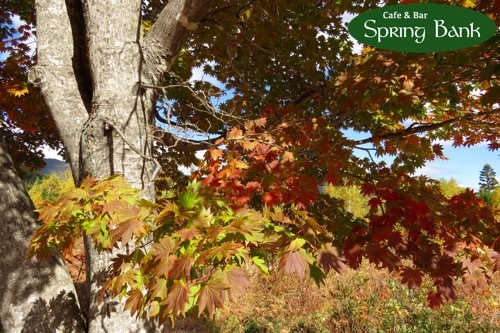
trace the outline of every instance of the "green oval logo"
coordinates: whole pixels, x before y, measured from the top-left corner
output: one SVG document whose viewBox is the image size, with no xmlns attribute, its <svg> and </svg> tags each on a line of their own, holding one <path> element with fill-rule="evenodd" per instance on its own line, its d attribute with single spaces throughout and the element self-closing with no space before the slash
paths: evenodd
<svg viewBox="0 0 500 333">
<path fill-rule="evenodd" d="M 439 52 L 455 50 L 470 47 L 485 41 L 494 35 L 497 29 L 495 22 L 487 16 L 474 10 L 461 7 L 445 5 L 419 3 L 421 4 L 406 4 L 383 7 L 366 12 L 356 17 L 349 23 L 348 28 L 350 35 L 360 42 L 372 46 L 389 50 L 420 53 L 429 52 Z"/>
</svg>

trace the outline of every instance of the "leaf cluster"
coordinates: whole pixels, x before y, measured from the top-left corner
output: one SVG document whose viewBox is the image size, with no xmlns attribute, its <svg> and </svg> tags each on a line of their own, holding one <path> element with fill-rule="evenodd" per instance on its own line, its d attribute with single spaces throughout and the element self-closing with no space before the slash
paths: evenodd
<svg viewBox="0 0 500 333">
<path fill-rule="evenodd" d="M 87 177 L 78 188 L 64 195 L 54 203 L 46 202 L 39 210 L 42 226 L 34 233 L 28 256 L 35 256 L 39 259 L 50 256 L 53 251 L 71 252 L 74 241 L 83 234 L 91 238 L 98 251 L 110 251 L 118 247 L 125 251 L 115 258 L 108 272 L 108 278 L 101 292 L 110 292 L 112 296 L 127 297 L 126 306 L 132 314 L 154 316 L 162 323 L 169 318 L 173 321 L 178 316 L 192 309 L 200 315 L 205 311 L 210 315 L 228 299 L 234 301 L 245 289 L 248 284 L 244 268 L 254 264 L 262 273 L 268 273 L 267 256 L 277 253 L 280 258 L 279 268 L 288 273 L 295 273 L 304 278 L 310 274 L 319 281 L 325 276 L 319 264 L 327 271 L 332 268 L 340 269 L 341 264 L 335 249 L 330 247 L 320 250 L 316 259 L 306 238 L 295 234 L 300 221 L 290 221 L 278 207 L 260 212 L 250 208 L 234 206 L 213 189 L 202 186 L 201 182 L 192 181 L 176 197 L 160 199 L 156 204 L 140 198 L 138 191 L 131 188 L 121 177 L 115 176 L 99 181 Z M 313 228 L 311 234 L 317 234 L 323 230 L 313 219 L 309 219 L 303 229 Z M 297 211 L 301 219 L 307 220 L 306 214 Z"/>
</svg>

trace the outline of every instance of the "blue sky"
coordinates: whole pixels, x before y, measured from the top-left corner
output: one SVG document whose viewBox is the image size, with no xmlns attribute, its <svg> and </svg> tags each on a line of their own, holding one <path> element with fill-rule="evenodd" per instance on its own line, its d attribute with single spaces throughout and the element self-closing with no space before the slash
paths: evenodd
<svg viewBox="0 0 500 333">
<path fill-rule="evenodd" d="M 479 190 L 479 174 L 485 164 L 489 164 L 497 173 L 497 178 L 500 182 L 500 151 L 493 152 L 488 149 L 488 144 L 485 142 L 472 147 L 453 147 L 452 141 L 437 141 L 436 143 L 440 143 L 443 147 L 443 153 L 447 159 L 440 159 L 429 162 L 422 168 L 418 169 L 416 175 L 425 175 L 434 179 L 439 179 L 443 178 L 448 180 L 454 178 L 460 186 Z M 370 136 L 367 132 L 363 134 L 347 130 L 344 134 L 349 138 L 356 140 L 364 139 Z M 385 160 L 387 164 L 392 163 L 393 157 L 381 157 L 374 160 L 379 161 Z M 360 150 L 355 150 L 355 154 L 360 157 L 368 157 L 367 153 Z"/>
<path fill-rule="evenodd" d="M 428 163 L 420 172 L 432 178 L 444 178 L 448 179 L 453 178 L 462 186 L 478 189 L 479 174 L 485 164 L 490 164 L 492 168 L 496 171 L 497 178 L 500 182 L 500 151 L 493 152 L 488 150 L 487 145 L 483 144 L 468 148 L 464 147 L 455 148 L 445 142 L 444 147 L 444 154 L 450 159 L 446 160 L 439 160 Z"/>
</svg>

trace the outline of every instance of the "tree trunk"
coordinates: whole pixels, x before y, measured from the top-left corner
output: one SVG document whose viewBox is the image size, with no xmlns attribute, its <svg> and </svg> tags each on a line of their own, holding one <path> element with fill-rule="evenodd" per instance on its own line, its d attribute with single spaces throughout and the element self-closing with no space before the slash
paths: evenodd
<svg viewBox="0 0 500 333">
<path fill-rule="evenodd" d="M 164 74 L 169 71 L 177 54 L 192 31 L 214 1 L 196 0 L 170 0 L 142 46 L 141 0 L 109 0 L 105 1 L 89 0 L 36 0 L 37 22 L 38 63 L 30 73 L 30 81 L 39 87 L 60 132 L 64 145 L 68 152 L 74 179 L 77 184 L 87 175 L 101 178 L 114 174 L 121 174 L 133 186 L 142 190 L 143 197 L 154 201 L 152 145 L 152 109 L 154 105 L 154 92 L 143 90 L 142 85 L 160 84 Z M 149 322 L 132 318 L 128 311 L 123 311 L 124 302 L 113 299 L 98 300 L 98 293 L 105 279 L 105 272 L 116 253 L 98 254 L 88 239 L 86 245 L 88 296 L 90 300 L 90 308 L 86 309 L 90 332 L 153 332 L 157 330 Z"/>
<path fill-rule="evenodd" d="M 140 16 L 141 0 L 128 1 L 87 1 L 84 5 L 86 28 L 89 37 L 88 46 L 94 92 L 91 113 L 82 133 L 81 155 L 83 172 L 100 178 L 113 174 L 121 174 L 133 186 L 143 190 L 143 196 L 150 200 L 154 199 L 151 175 L 153 170 L 151 159 L 151 109 L 146 109 L 144 97 L 140 92 L 142 58 L 140 44 L 142 32 Z M 124 304 L 115 299 L 105 299 L 102 303 L 98 299 L 98 293 L 105 281 L 105 272 L 117 252 L 98 254 L 88 239 L 86 243 L 87 269 L 90 285 L 89 292 L 91 303 L 88 315 L 89 319 L 89 332 L 101 332 L 105 330 L 112 332 L 123 331 L 124 326 L 132 332 L 155 331 L 152 324 L 131 317 L 127 311 L 123 311 Z"/>
<path fill-rule="evenodd" d="M 6 333 L 21 332 L 85 332 L 85 323 L 79 307 L 74 286 L 70 275 L 61 256 L 56 255 L 48 260 L 38 262 L 33 259 L 26 262 L 25 258 L 31 236 L 37 225 L 37 219 L 34 212 L 34 207 L 15 170 L 2 136 L 0 140 L 0 190 L 1 195 L 0 206 L 0 257 L 0 313 L 1 325 Z"/>
</svg>

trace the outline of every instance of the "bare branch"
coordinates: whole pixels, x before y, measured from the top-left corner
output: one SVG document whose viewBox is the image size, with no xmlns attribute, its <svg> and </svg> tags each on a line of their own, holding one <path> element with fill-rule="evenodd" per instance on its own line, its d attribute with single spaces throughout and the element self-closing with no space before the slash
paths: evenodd
<svg viewBox="0 0 500 333">
<path fill-rule="evenodd" d="M 497 114 L 500 114 L 500 110 L 496 108 L 496 110 L 466 114 L 466 115 L 453 118 L 437 123 L 421 124 L 418 126 L 414 126 L 417 124 L 412 124 L 408 127 L 403 130 L 371 137 L 366 139 L 351 142 L 356 145 L 375 142 L 373 141 L 377 140 L 384 140 L 399 139 L 412 134 L 416 134 L 423 133 L 438 129 L 451 124 L 461 121 L 475 122 L 476 118 L 486 117 Z"/>
<path fill-rule="evenodd" d="M 194 152 L 208 149 L 216 144 L 216 142 L 224 136 L 220 136 L 213 138 L 205 140 L 193 140 L 189 139 L 181 138 L 171 133 L 164 131 L 160 129 L 155 129 L 154 134 L 155 140 L 163 144 L 168 148 L 171 148 L 183 152 Z"/>
</svg>

